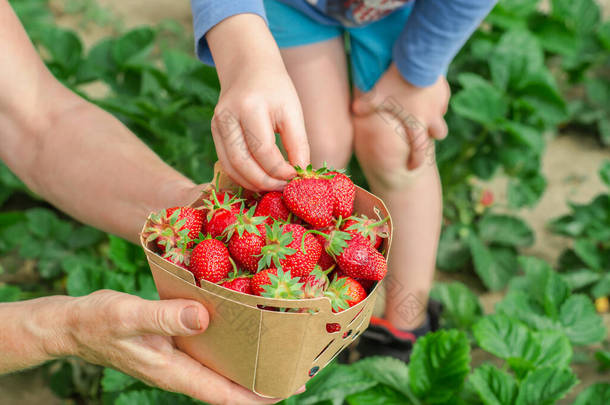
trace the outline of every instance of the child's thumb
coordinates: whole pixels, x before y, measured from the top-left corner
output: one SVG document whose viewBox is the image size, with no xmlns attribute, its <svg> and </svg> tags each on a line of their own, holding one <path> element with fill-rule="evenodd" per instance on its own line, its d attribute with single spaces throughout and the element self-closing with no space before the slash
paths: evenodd
<svg viewBox="0 0 610 405">
<path fill-rule="evenodd" d="M 203 305 L 196 301 L 180 299 L 173 300 L 151 301 L 143 301 L 140 303 L 141 307 L 137 309 L 139 315 L 135 328 L 138 333 L 171 336 L 187 336 L 202 333 L 207 328 L 209 321 L 209 316 L 208 312 Z"/>
</svg>

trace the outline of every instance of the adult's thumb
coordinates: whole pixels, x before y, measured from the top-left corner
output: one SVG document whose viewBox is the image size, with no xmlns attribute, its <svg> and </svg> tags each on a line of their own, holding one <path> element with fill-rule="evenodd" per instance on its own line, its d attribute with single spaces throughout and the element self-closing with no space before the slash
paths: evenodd
<svg viewBox="0 0 610 405">
<path fill-rule="evenodd" d="M 209 321 L 209 314 L 203 305 L 196 301 L 181 299 L 172 299 L 174 300 L 151 301 L 144 300 L 140 303 L 140 307 L 137 311 L 138 315 L 136 331 L 143 334 L 152 334 L 170 336 L 184 336 L 195 335 L 203 332 L 207 328 Z"/>
</svg>

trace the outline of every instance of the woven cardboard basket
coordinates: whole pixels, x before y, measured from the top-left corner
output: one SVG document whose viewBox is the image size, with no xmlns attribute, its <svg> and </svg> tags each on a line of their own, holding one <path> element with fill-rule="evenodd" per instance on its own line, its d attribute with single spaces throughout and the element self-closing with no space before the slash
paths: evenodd
<svg viewBox="0 0 610 405">
<path fill-rule="evenodd" d="M 324 297 L 298 300 L 285 300 L 260 297 L 239 293 L 202 280 L 201 287 L 196 286 L 193 275 L 188 271 L 165 260 L 153 252 L 153 247 L 141 240 L 161 299 L 187 298 L 199 301 L 208 309 L 210 316 L 209 328 L 198 336 L 173 338 L 181 350 L 211 369 L 262 396 L 284 398 L 290 396 L 359 336 L 368 326 L 381 282 L 377 284 L 365 300 L 347 310 L 336 314 L 332 312 L 329 298 Z M 383 202 L 367 191 L 357 187 L 354 212 L 373 218 L 378 216 L 385 217 L 389 214 Z M 261 307 L 302 308 L 314 310 L 304 313 L 280 312 L 261 309 Z M 234 189 L 235 185 L 222 173 L 219 177 L 220 189 Z M 384 240 L 382 247 L 387 259 L 391 241 L 392 223 L 389 219 L 389 238 Z M 328 333 L 325 326 L 329 323 L 337 323 L 342 327 L 338 332 Z M 205 193 L 190 206 L 200 207 Z"/>
</svg>

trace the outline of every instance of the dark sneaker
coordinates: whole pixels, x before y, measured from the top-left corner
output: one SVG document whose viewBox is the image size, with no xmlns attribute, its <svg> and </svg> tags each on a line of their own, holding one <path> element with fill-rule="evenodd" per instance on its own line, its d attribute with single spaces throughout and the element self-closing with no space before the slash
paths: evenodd
<svg viewBox="0 0 610 405">
<path fill-rule="evenodd" d="M 441 302 L 430 300 L 428 304 L 427 315 L 427 320 L 424 326 L 410 332 L 397 329 L 385 319 L 372 317 L 368 329 L 362 333 L 362 336 L 351 347 L 343 352 L 347 352 L 338 360 L 341 362 L 352 362 L 365 357 L 374 356 L 390 356 L 408 363 L 413 346 L 417 338 L 439 329 L 439 320 L 442 309 Z"/>
</svg>

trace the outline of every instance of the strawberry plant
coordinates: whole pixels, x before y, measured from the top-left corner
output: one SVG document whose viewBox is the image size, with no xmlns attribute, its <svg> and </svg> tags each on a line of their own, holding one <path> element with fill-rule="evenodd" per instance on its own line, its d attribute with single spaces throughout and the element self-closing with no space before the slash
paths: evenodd
<svg viewBox="0 0 610 405">
<path fill-rule="evenodd" d="M 559 268 L 564 279 L 572 288 L 589 292 L 595 298 L 610 296 L 610 191 L 596 196 L 592 201 L 586 204 L 580 204 L 570 203 L 571 212 L 552 221 L 549 225 L 551 230 L 556 233 L 572 239 L 572 247 L 565 250 L 559 260 Z M 599 176 L 610 190 L 610 160 L 605 162 L 599 172 Z"/>
</svg>

